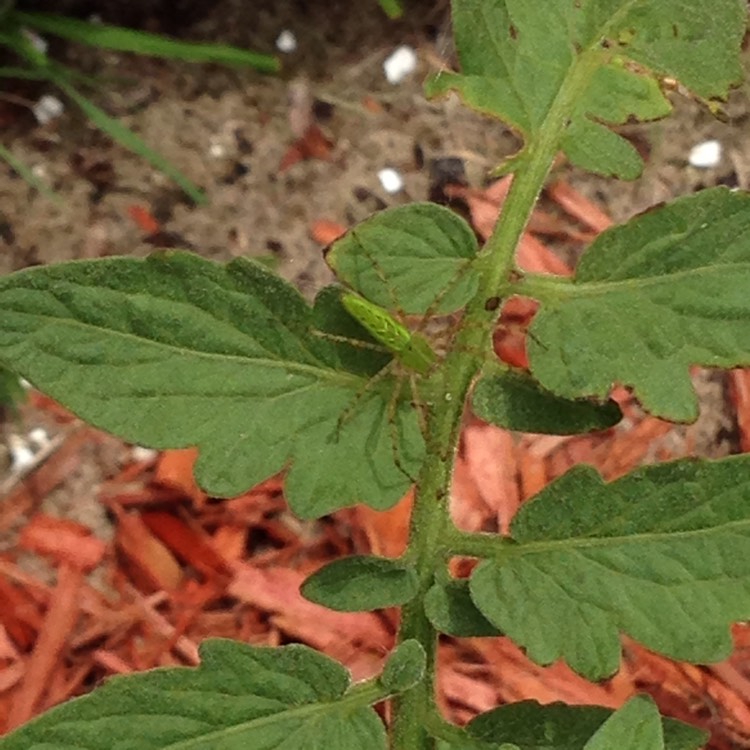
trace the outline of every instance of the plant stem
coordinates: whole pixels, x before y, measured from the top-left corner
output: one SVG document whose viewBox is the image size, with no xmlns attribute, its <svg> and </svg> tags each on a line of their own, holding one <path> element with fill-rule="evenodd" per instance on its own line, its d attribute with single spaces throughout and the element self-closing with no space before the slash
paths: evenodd
<svg viewBox="0 0 750 750">
<path fill-rule="evenodd" d="M 463 324 L 451 349 L 441 367 L 444 397 L 434 404 L 429 416 L 426 458 L 418 479 L 410 530 L 409 557 L 414 560 L 419 580 L 418 595 L 403 607 L 399 642 L 413 638 L 422 643 L 427 655 L 427 668 L 424 680 L 394 700 L 391 740 L 393 750 L 434 750 L 437 741 L 426 730 L 428 716 L 434 711 L 437 634 L 424 612 L 424 598 L 433 584 L 436 568 L 451 551 L 445 536 L 450 524 L 449 503 L 453 465 L 466 400 L 472 383 L 481 365 L 482 357 L 468 352 L 481 352 L 489 340 L 499 313 L 485 309 L 486 299 L 507 295 L 514 268 L 514 253 L 557 151 L 575 101 L 579 98 L 600 62 L 598 55 L 584 52 L 573 63 L 535 139 L 527 145 L 528 157 L 521 172 L 515 175 L 501 217 L 477 262 L 480 275 L 478 292 L 466 309 Z"/>
</svg>

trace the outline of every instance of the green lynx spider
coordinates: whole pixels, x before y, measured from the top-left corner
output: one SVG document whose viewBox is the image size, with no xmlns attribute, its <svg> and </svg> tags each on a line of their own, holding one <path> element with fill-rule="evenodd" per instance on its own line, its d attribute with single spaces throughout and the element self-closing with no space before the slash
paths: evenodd
<svg viewBox="0 0 750 750">
<path fill-rule="evenodd" d="M 419 380 L 430 376 L 441 359 L 421 330 L 410 330 L 402 320 L 395 318 L 389 310 L 367 299 L 350 288 L 345 287 L 340 290 L 341 305 L 356 322 L 369 333 L 376 343 L 354 342 L 346 337 L 326 335 L 326 337 L 388 353 L 394 358 L 363 385 L 338 419 L 337 434 L 352 416 L 362 398 L 380 381 L 396 371 L 397 381 L 387 403 L 386 414 L 390 431 L 395 464 L 401 473 L 414 482 L 414 479 L 404 467 L 401 459 L 396 416 L 399 402 L 402 397 L 403 380 L 408 379 L 412 400 L 422 435 L 427 437 L 427 409 L 429 398 L 425 401 L 418 388 Z M 399 302 L 388 283 L 387 275 L 375 256 L 371 255 L 352 231 L 361 255 L 367 259 L 375 274 L 388 292 L 395 310 L 400 308 Z M 437 295 L 424 313 L 422 324 L 431 321 L 443 298 L 463 277 L 470 266 L 468 262 Z"/>
<path fill-rule="evenodd" d="M 353 292 L 345 291 L 341 297 L 342 304 L 349 314 L 367 330 L 376 340 L 390 351 L 403 366 L 422 375 L 428 374 L 437 361 L 437 356 L 425 337 L 419 333 L 413 332 L 392 317 L 388 311 Z"/>
<path fill-rule="evenodd" d="M 426 421 L 423 404 L 419 394 L 416 381 L 417 377 L 429 375 L 439 359 L 425 336 L 418 332 L 409 330 L 405 325 L 397 320 L 385 309 L 350 290 L 341 290 L 341 303 L 347 313 L 369 333 L 377 343 L 371 346 L 362 343 L 365 347 L 389 352 L 394 358 L 365 383 L 339 417 L 337 428 L 337 434 L 354 413 L 360 400 L 381 380 L 394 371 L 394 364 L 404 369 L 408 378 L 422 434 L 426 434 Z M 413 482 L 414 478 L 404 467 L 399 448 L 399 438 L 396 426 L 396 412 L 403 387 L 397 383 L 387 403 L 387 416 L 393 448 L 394 462 L 399 471 Z M 350 343 L 354 343 L 347 337 L 329 336 Z"/>
</svg>

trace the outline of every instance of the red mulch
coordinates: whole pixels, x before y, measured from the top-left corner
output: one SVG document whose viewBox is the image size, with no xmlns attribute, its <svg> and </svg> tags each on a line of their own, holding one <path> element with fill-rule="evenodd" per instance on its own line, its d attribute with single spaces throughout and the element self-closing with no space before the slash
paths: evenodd
<svg viewBox="0 0 750 750">
<path fill-rule="evenodd" d="M 392 645 L 397 625 L 397 612 L 338 614 L 302 599 L 298 587 L 305 577 L 329 560 L 351 553 L 399 554 L 405 545 L 411 497 L 384 514 L 359 506 L 313 522 L 301 522 L 286 509 L 282 477 L 273 477 L 238 498 L 216 502 L 199 489 L 191 476 L 195 451 L 167 451 L 152 460 L 132 461 L 98 490 L 100 500 L 112 511 L 115 539 L 106 544 L 80 524 L 39 513 L 40 501 L 78 469 L 85 446 L 100 439 L 95 430 L 79 425 L 49 400 L 37 395 L 35 402 L 70 430 L 60 448 L 0 503 L 0 535 L 22 526 L 14 547 L 0 556 L 0 731 L 12 729 L 57 703 L 90 690 L 108 676 L 167 665 L 196 665 L 198 644 L 206 637 L 223 636 L 262 646 L 302 641 L 345 663 L 357 680 L 376 674 Z M 603 684 L 590 684 L 560 663 L 541 669 L 505 638 L 442 640 L 439 698 L 447 715 L 461 722 L 500 703 L 525 699 L 619 706 L 638 690 L 652 693 L 663 712 L 712 731 L 711 749 L 750 748 L 750 627 L 736 624 L 734 656 L 719 665 L 697 666 L 672 662 L 625 639 L 622 670 Z M 468 417 L 456 466 L 452 509 L 462 529 L 508 531 L 509 522 L 520 504 L 574 464 L 585 461 L 613 480 L 646 460 L 667 460 L 691 454 L 691 429 L 674 440 L 675 426 L 644 414 L 623 388 L 614 393 L 626 416 L 621 424 L 605 432 L 573 437 L 517 435 Z M 528 269 L 569 275 L 569 267 L 542 244 L 540 236 L 561 238 L 581 246 L 611 223 L 599 209 L 562 182 L 546 190 L 554 209 L 535 215 L 520 249 L 520 262 Z M 527 300 L 511 300 L 494 340 L 499 355 L 517 366 L 525 365 L 524 330 L 536 307 Z M 482 192 L 456 186 L 451 195 L 467 203 L 480 236 L 490 231 L 509 184 L 506 178 Z M 741 451 L 750 450 L 750 371 L 731 373 Z M 43 557 L 57 568 L 53 586 L 29 573 L 17 561 L 22 552 Z M 336 237 L 344 228 L 324 219 L 312 229 L 322 244 Z M 92 569 L 104 583 L 104 594 L 87 581 Z"/>
</svg>

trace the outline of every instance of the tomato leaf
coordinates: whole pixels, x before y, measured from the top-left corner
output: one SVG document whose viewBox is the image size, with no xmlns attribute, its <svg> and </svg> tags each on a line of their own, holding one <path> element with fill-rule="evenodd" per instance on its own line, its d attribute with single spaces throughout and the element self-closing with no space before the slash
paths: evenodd
<svg viewBox="0 0 750 750">
<path fill-rule="evenodd" d="M 632 119 L 649 120 L 667 115 L 672 107 L 659 88 L 662 76 L 675 78 L 701 97 L 726 97 L 730 85 L 741 80 L 739 54 L 745 26 L 745 6 L 733 0 L 686 4 L 683 0 L 616 0 L 606 3 L 547 0 L 541 14 L 536 4 L 518 0 L 469 0 L 454 4 L 452 18 L 462 73 L 439 72 L 427 85 L 428 95 L 439 95 L 455 89 L 469 106 L 502 119 L 521 133 L 527 150 L 541 135 L 565 82 L 596 58 L 584 95 L 570 105 L 568 125 L 560 146 L 574 164 L 597 172 L 632 179 L 640 173 L 643 162 L 633 146 L 610 128 Z M 523 163 L 523 154 L 512 166 Z"/>
<path fill-rule="evenodd" d="M 507 370 L 484 375 L 476 385 L 472 394 L 472 405 L 474 413 L 483 420 L 511 430 L 535 433 L 565 435 L 606 429 L 615 425 L 623 417 L 615 401 L 600 403 L 583 399 L 572 399 L 564 398 L 542 388 L 534 380 L 522 373 Z"/>
<path fill-rule="evenodd" d="M 510 527 L 515 545 L 504 545 L 494 558 L 482 561 L 471 577 L 471 598 L 487 619 L 526 650 L 531 658 L 543 665 L 563 657 L 572 668 L 591 679 L 602 679 L 618 669 L 621 631 L 653 650 L 677 659 L 697 663 L 720 661 L 731 653 L 730 623 L 750 617 L 750 558 L 745 553 L 750 527 L 750 458 L 743 456 L 717 462 L 686 460 L 642 468 L 610 484 L 604 484 L 594 468 L 577 466 L 521 507 Z"/>
<path fill-rule="evenodd" d="M 294 645 L 272 648 L 253 648 L 232 640 L 205 640 L 200 648 L 201 666 L 160 669 L 111 679 L 94 692 L 53 709 L 0 740 L 0 750 L 27 750 L 33 746 L 50 750 L 109 750 L 114 746 L 137 750 L 188 746 L 197 750 L 245 750 L 249 748 L 280 750 L 291 747 L 327 748 L 331 750 L 349 750 L 354 747 L 370 750 L 385 750 L 387 745 L 384 727 L 373 709 L 347 697 L 350 680 L 348 672 L 338 663 L 306 646 Z"/>
<path fill-rule="evenodd" d="M 384 509 L 400 499 L 412 481 L 404 472 L 416 472 L 425 449 L 417 418 L 406 393 L 389 415 L 395 380 L 389 375 L 369 389 L 368 382 L 390 357 L 325 336 L 345 332 L 352 340 L 363 335 L 341 307 L 336 289 L 323 290 L 312 310 L 294 288 L 255 262 L 240 258 L 224 266 L 187 253 L 168 251 L 144 259 L 116 258 L 75 262 L 23 270 L 0 279 L 0 361 L 89 422 L 134 443 L 160 449 L 196 446 L 201 450 L 195 469 L 199 485 L 215 496 L 234 496 L 287 467 L 286 492 L 297 514 L 310 518 L 360 501 Z"/>
<path fill-rule="evenodd" d="M 416 595 L 418 588 L 418 579 L 414 569 L 397 560 L 373 556 L 351 556 L 333 561 L 310 576 L 304 583 L 301 590 L 303 595 L 311 601 L 339 611 L 366 611 L 405 604 Z"/>
<path fill-rule="evenodd" d="M 574 282 L 558 284 L 549 295 L 541 294 L 542 306 L 531 325 L 528 346 L 531 370 L 543 387 L 567 399 L 585 396 L 603 399 L 615 381 L 632 387 L 646 410 L 671 421 L 693 421 L 699 411 L 689 374 L 690 366 L 733 367 L 750 363 L 750 196 L 716 187 L 649 212 L 601 234 L 587 250 L 579 264 Z"/>
</svg>

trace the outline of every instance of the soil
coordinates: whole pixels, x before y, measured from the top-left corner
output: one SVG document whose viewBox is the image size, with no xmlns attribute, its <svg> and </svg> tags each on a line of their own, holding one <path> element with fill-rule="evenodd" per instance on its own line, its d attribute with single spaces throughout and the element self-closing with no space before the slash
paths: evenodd
<svg viewBox="0 0 750 750">
<path fill-rule="evenodd" d="M 173 183 L 142 160 L 107 139 L 72 106 L 47 126 L 37 125 L 29 109 L 5 109 L 3 144 L 55 189 L 57 201 L 39 194 L 3 163 L 0 170 L 0 273 L 5 274 L 31 265 L 123 254 L 143 257 L 155 247 L 132 217 L 133 206 L 147 209 L 161 223 L 161 239 L 219 261 L 242 255 L 266 258 L 309 297 L 331 278 L 310 228 L 322 218 L 350 226 L 380 208 L 429 199 L 440 159 L 459 158 L 469 186 L 484 187 L 490 168 L 516 149 L 519 140 L 502 125 L 471 113 L 454 98 L 426 102 L 421 85 L 428 74 L 453 65 L 447 2 L 408 1 L 405 19 L 390 22 L 375 5 L 294 0 L 161 3 L 54 2 L 54 10 L 98 14 L 105 22 L 123 22 L 193 40 L 218 41 L 275 53 L 274 42 L 283 29 L 294 31 L 298 50 L 283 56 L 283 72 L 276 76 L 210 65 L 191 65 L 58 44 L 51 47 L 58 59 L 102 81 L 93 98 L 205 190 L 207 203 L 195 206 Z M 664 121 L 624 129 L 648 158 L 644 175 L 634 183 L 615 182 L 562 165 L 557 172 L 619 222 L 658 203 L 716 184 L 750 187 L 750 139 L 747 88 L 736 90 L 726 108 L 727 122 L 716 121 L 702 105 L 673 94 L 676 115 Z M 129 448 L 114 441 L 101 443 L 48 502 L 58 515 L 71 506 L 104 537 L 110 521 L 96 506 L 96 487 L 127 458 Z M 706 371 L 695 375 L 703 406 L 695 453 L 719 457 L 735 450 L 733 417 L 728 407 L 724 375 Z M 299 133 L 300 102 L 307 99 L 333 149 L 328 159 L 301 161 L 283 172 L 279 165 Z M 396 86 L 385 81 L 383 59 L 402 43 L 416 48 L 419 69 Z M 690 147 L 709 138 L 721 141 L 724 153 L 717 168 L 697 169 L 687 163 Z M 394 196 L 384 191 L 376 173 L 387 166 L 403 175 L 405 188 Z M 24 430 L 44 422 L 45 416 L 26 410 Z M 22 95 L 32 100 L 53 90 L 21 87 Z M 13 529 L 0 530 L 5 545 L 12 542 Z M 46 5 L 26 2 L 29 9 Z"/>
</svg>

